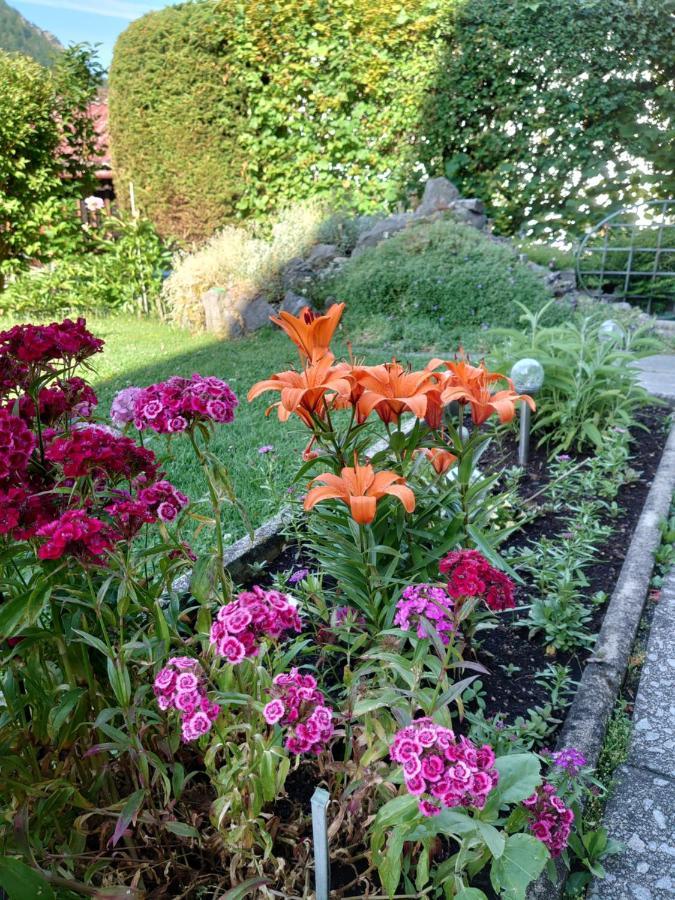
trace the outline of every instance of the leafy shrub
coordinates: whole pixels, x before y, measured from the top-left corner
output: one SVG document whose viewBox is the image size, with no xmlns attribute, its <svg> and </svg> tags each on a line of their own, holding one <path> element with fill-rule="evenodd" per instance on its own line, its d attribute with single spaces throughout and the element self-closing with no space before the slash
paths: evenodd
<svg viewBox="0 0 675 900">
<path fill-rule="evenodd" d="M 93 157 L 94 139 L 93 125 L 85 112 L 100 82 L 100 70 L 91 53 L 84 46 L 73 46 L 63 53 L 52 72 L 24 56 L 0 53 L 0 223 L 0 291 L 6 275 L 24 269 L 32 258 L 49 259 L 64 245 L 78 242 L 79 223 L 74 226 L 72 217 L 64 216 L 64 202 L 78 196 L 92 174 L 91 166 L 85 161 Z"/>
<path fill-rule="evenodd" d="M 215 228 L 238 217 L 271 212 L 292 201 L 337 193 L 351 196 L 361 209 L 375 208 L 398 197 L 408 174 L 409 153 L 419 138 L 417 123 L 419 106 L 433 69 L 435 29 L 447 6 L 431 0 L 410 0 L 394 15 L 389 0 L 287 0 L 249 0 L 244 4 L 207 1 L 163 9 L 133 22 L 117 41 L 110 76 L 110 123 L 119 195 L 125 198 L 127 182 L 134 181 L 137 200 L 164 233 L 195 238 L 210 236 Z"/>
<path fill-rule="evenodd" d="M 635 424 L 634 411 L 648 401 L 648 395 L 638 384 L 638 372 L 631 364 L 639 355 L 653 352 L 659 345 L 641 328 L 627 334 L 622 344 L 600 339 L 599 328 L 607 314 L 602 310 L 556 326 L 544 327 L 541 323 L 547 312 L 547 307 L 534 314 L 522 306 L 521 329 L 495 329 L 493 334 L 504 340 L 495 352 L 496 365 L 502 371 L 510 371 L 511 366 L 519 359 L 533 357 L 543 365 L 545 374 L 543 386 L 536 396 L 537 410 L 532 427 L 533 433 L 539 434 L 539 444 L 546 444 L 554 454 L 573 449 L 602 448 L 605 442 L 604 434 L 613 427 L 627 428 Z"/>
<path fill-rule="evenodd" d="M 108 217 L 100 235 L 93 230 L 89 232 L 91 240 L 88 252 L 72 253 L 47 266 L 24 273 L 8 286 L 2 297 L 4 308 L 15 313 L 48 314 L 71 311 L 86 312 L 128 312 L 164 316 L 164 308 L 161 295 L 163 271 L 169 264 L 170 253 L 150 222 L 146 220 Z"/>
<path fill-rule="evenodd" d="M 467 196 L 479 196 L 487 202 L 499 230 L 510 234 L 524 227 L 544 234 L 568 230 L 579 232 L 584 223 L 593 223 L 607 213 L 607 193 L 616 206 L 647 197 L 670 197 L 675 189 L 671 145 L 666 135 L 672 135 L 672 21 L 667 0 L 642 3 L 635 0 L 562 0 L 552 4 L 536 0 L 471 0 L 462 4 L 447 33 L 435 85 L 430 89 L 420 128 L 429 140 L 420 145 L 426 168 L 445 172 Z M 650 176 L 644 176 L 646 160 Z"/>
<path fill-rule="evenodd" d="M 467 330 L 478 330 L 485 324 L 517 323 L 518 312 L 512 300 L 518 299 L 536 309 L 545 303 L 549 296 L 541 279 L 518 261 L 517 254 L 507 245 L 494 242 L 474 229 L 448 220 L 443 220 L 428 224 L 420 224 L 409 228 L 350 260 L 333 279 L 327 279 L 320 287 L 323 296 L 331 295 L 349 304 L 351 322 L 362 334 L 377 333 L 386 340 L 404 340 L 407 347 L 416 344 L 453 346 L 466 336 Z"/>
<path fill-rule="evenodd" d="M 165 283 L 164 296 L 175 322 L 183 326 L 197 328 L 203 326 L 204 316 L 201 300 L 202 293 L 214 287 L 227 288 L 241 284 L 255 291 L 263 289 L 272 300 L 281 296 L 281 288 L 278 278 L 280 269 L 293 258 L 303 254 L 321 237 L 331 232 L 330 220 L 322 233 L 322 224 L 327 216 L 327 209 L 319 203 L 298 204 L 283 211 L 271 227 L 266 231 L 251 225 L 227 226 L 212 237 L 200 248 L 189 254 L 177 254 L 172 273 Z"/>
</svg>

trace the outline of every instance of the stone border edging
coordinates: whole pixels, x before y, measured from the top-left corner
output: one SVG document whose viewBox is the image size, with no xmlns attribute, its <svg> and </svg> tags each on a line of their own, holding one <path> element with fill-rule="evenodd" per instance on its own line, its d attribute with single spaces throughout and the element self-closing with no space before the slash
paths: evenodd
<svg viewBox="0 0 675 900">
<path fill-rule="evenodd" d="M 575 747 L 583 753 L 589 765 L 595 768 L 603 745 L 608 722 L 624 679 L 631 650 L 646 601 L 655 561 L 654 556 L 661 540 L 660 522 L 667 516 L 675 487 L 675 425 L 673 423 L 660 461 L 604 617 L 594 650 L 585 667 L 576 693 L 557 742 L 557 747 Z M 564 880 L 553 886 L 544 875 L 528 889 L 528 897 L 555 900 L 563 896 Z"/>
</svg>

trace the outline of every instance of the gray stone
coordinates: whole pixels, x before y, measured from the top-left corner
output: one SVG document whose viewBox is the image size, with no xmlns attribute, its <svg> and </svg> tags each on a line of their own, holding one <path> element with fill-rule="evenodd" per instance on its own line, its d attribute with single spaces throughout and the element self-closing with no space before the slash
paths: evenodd
<svg viewBox="0 0 675 900">
<path fill-rule="evenodd" d="M 315 271 L 319 271 L 330 265 L 339 255 L 339 251 L 337 246 L 332 244 L 325 244 L 321 243 L 314 246 L 306 258 L 307 264 Z"/>
<path fill-rule="evenodd" d="M 646 766 L 651 770 L 675 779 L 675 668 L 672 664 L 675 660 L 675 631 L 671 628 L 675 614 L 675 568 L 664 585 L 653 619 L 647 651 L 646 661 L 642 671 L 634 713 L 634 727 L 628 762 L 634 766 Z M 653 809 L 652 813 L 657 822 L 662 815 L 659 809 Z"/>
<path fill-rule="evenodd" d="M 217 287 L 204 293 L 201 298 L 205 316 L 205 327 L 207 332 L 215 334 L 224 339 L 231 339 L 241 336 L 244 330 L 242 320 L 227 306 L 227 292 Z"/>
<path fill-rule="evenodd" d="M 402 230 L 408 226 L 412 220 L 413 214 L 409 212 L 395 214 L 379 221 L 370 229 L 361 234 L 354 250 L 352 256 L 358 256 L 367 248 L 375 246 L 392 235 Z"/>
<path fill-rule="evenodd" d="M 464 199 L 455 201 L 450 205 L 449 209 L 455 219 L 480 230 L 484 229 L 487 223 L 487 217 L 484 211 L 484 205 L 481 200 L 473 199 Z"/>
<path fill-rule="evenodd" d="M 675 896 L 675 782 L 657 776 L 651 772 L 631 766 L 622 766 L 618 771 L 618 782 L 606 808 L 604 823 L 610 837 L 625 844 L 624 852 L 607 858 L 603 863 L 608 878 L 596 880 L 591 884 L 588 894 L 589 900 L 626 900 L 630 898 L 654 900 Z M 654 810 L 658 815 L 646 816 L 642 810 L 646 799 L 655 800 L 656 806 Z"/>
<path fill-rule="evenodd" d="M 275 311 L 269 302 L 262 296 L 258 296 L 244 306 L 241 313 L 243 319 L 244 327 L 247 332 L 252 332 L 270 324 L 270 317 L 274 315 Z"/>
<path fill-rule="evenodd" d="M 254 532 L 253 539 L 248 535 L 231 545 L 225 550 L 224 563 L 233 581 L 240 582 L 250 576 L 256 565 L 262 562 L 271 562 L 279 556 L 283 550 L 285 545 L 284 527 L 292 520 L 292 512 L 290 507 L 283 507 L 278 514 L 265 522 Z"/>
<path fill-rule="evenodd" d="M 281 274 L 281 282 L 284 291 L 300 292 L 315 279 L 316 273 L 306 260 L 300 257 L 294 257 L 285 266 Z"/>
<path fill-rule="evenodd" d="M 675 402 L 675 355 L 663 355 L 647 356 L 633 363 L 641 371 L 640 382 L 646 390 L 658 397 Z"/>
<path fill-rule="evenodd" d="M 453 202 L 459 200 L 460 196 L 459 190 L 447 179 L 443 177 L 431 178 L 426 182 L 422 199 L 420 204 L 415 211 L 415 217 L 420 218 L 441 210 L 447 210 Z"/>
<path fill-rule="evenodd" d="M 297 317 L 303 309 L 311 304 L 310 302 L 303 296 L 289 290 L 285 294 L 280 309 Z"/>
</svg>

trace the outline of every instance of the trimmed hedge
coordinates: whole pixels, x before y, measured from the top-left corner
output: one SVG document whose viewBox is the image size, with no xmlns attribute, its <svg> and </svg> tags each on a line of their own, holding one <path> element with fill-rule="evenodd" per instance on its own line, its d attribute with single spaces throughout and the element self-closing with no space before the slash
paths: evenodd
<svg viewBox="0 0 675 900">
<path fill-rule="evenodd" d="M 203 237 L 233 218 L 267 213 L 309 196 L 348 196 L 361 211 L 381 207 L 400 196 L 418 134 L 417 123 L 423 92 L 433 72 L 435 36 L 443 5 L 435 0 L 412 0 L 392 8 L 390 0 L 247 0 L 241 3 L 207 1 L 159 10 L 132 23 L 117 41 L 110 77 L 110 125 L 119 197 L 124 201 L 129 180 L 133 181 L 137 201 L 164 233 L 187 238 Z"/>
<path fill-rule="evenodd" d="M 434 347 L 446 352 L 465 340 L 475 340 L 476 334 L 487 326 L 518 324 L 520 312 L 515 299 L 536 311 L 551 298 L 541 279 L 529 268 L 519 262 L 517 252 L 507 243 L 498 243 L 472 228 L 446 219 L 429 224 L 423 223 L 411 226 L 347 262 L 336 276 L 321 283 L 320 289 L 323 300 L 330 296 L 347 303 L 347 324 L 353 329 L 355 340 L 360 343 L 398 342 L 405 350 Z M 566 307 L 560 305 L 551 310 L 551 318 L 564 318 Z"/>
<path fill-rule="evenodd" d="M 468 0 L 444 35 L 445 48 L 420 126 L 429 141 L 420 145 L 423 163 L 453 180 L 465 196 L 477 196 L 487 202 L 498 231 L 506 233 L 533 229 L 537 234 L 581 233 L 587 224 L 597 222 L 613 208 L 646 198 L 670 197 L 675 193 L 674 148 L 675 97 L 673 93 L 675 30 L 671 0 Z"/>
</svg>

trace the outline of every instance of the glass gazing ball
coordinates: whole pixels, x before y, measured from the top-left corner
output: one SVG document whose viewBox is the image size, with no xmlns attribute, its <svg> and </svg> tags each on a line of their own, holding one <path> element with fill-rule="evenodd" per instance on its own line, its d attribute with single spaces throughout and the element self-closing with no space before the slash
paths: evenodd
<svg viewBox="0 0 675 900">
<path fill-rule="evenodd" d="M 623 328 L 614 320 L 609 319 L 602 322 L 598 329 L 598 339 L 604 343 L 611 343 L 622 344 L 625 339 L 625 333 Z"/>
<path fill-rule="evenodd" d="M 515 363 L 511 370 L 510 376 L 514 384 L 515 389 L 520 393 L 533 394 L 537 392 L 542 386 L 544 379 L 544 370 L 541 364 L 537 360 L 529 358 L 525 358 Z"/>
</svg>

